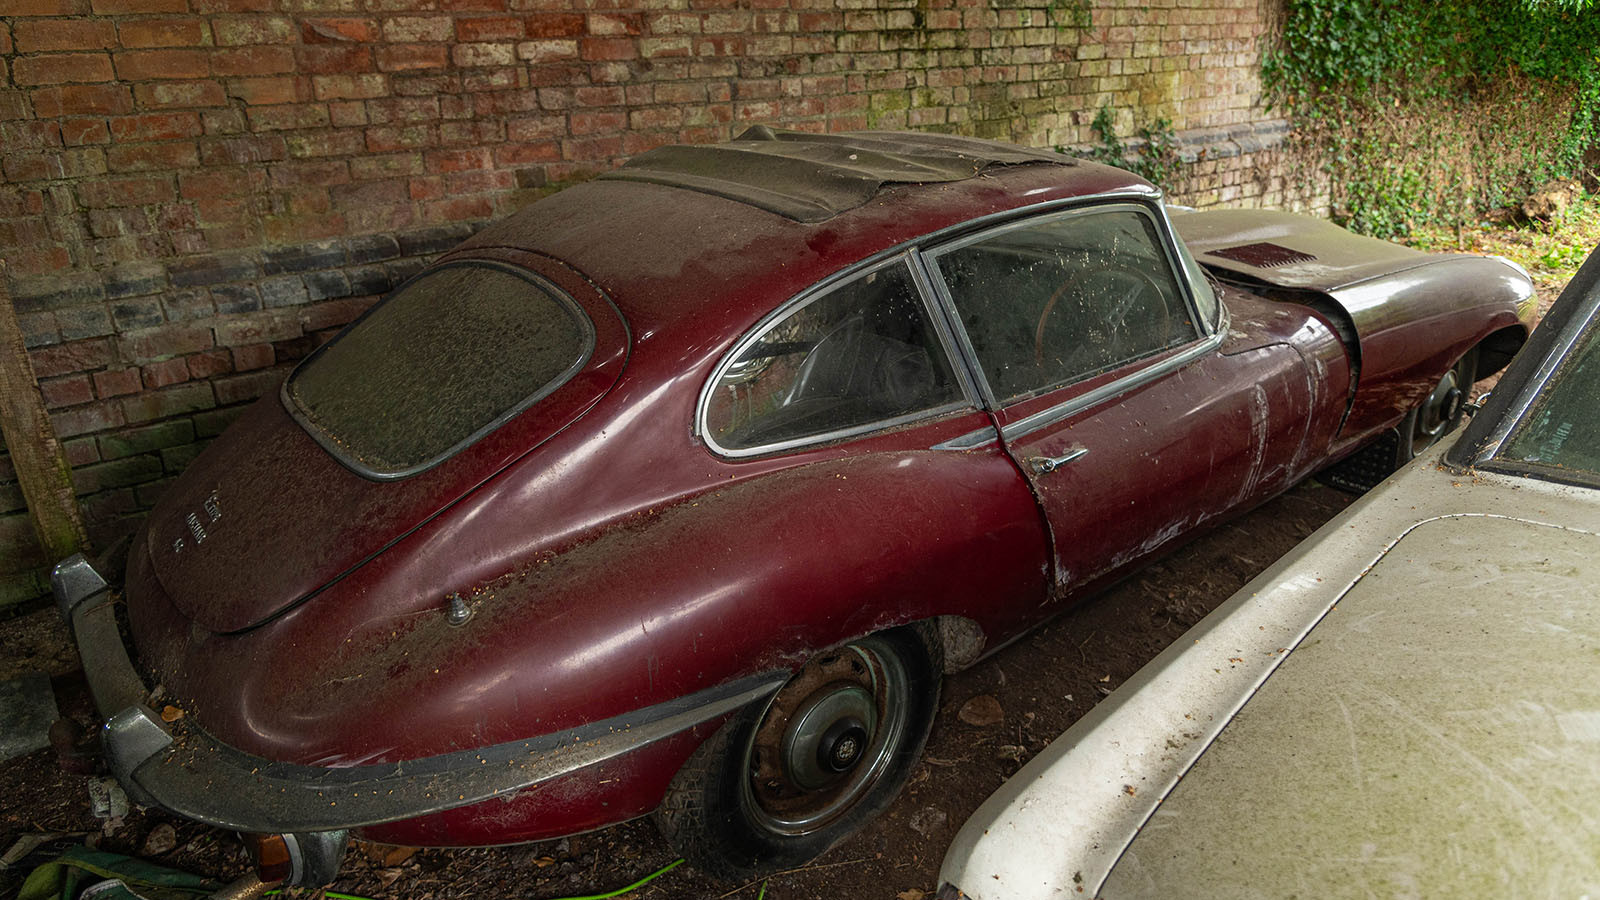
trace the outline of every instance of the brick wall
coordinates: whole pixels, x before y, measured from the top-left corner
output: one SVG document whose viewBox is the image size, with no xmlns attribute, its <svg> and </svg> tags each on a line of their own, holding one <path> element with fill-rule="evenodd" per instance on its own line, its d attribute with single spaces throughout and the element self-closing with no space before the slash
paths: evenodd
<svg viewBox="0 0 1600 900">
<path fill-rule="evenodd" d="M 1261 38 L 1270 32 L 1282 0 L 1093 0 L 1087 27 L 1074 20 L 1075 0 L 0 0 L 0 252 L 8 262 L 10 292 L 96 543 L 128 530 L 170 479 L 250 400 L 275 388 L 289 366 L 400 279 L 488 219 L 660 143 L 720 141 L 753 122 L 800 129 L 931 128 L 1044 146 L 1088 144 L 1095 111 L 1110 104 L 1124 133 L 1162 117 L 1170 119 L 1194 165 L 1176 194 L 1191 203 L 1290 205 L 1311 200 L 1285 188 L 1284 128 L 1262 112 L 1258 73 Z M 0 458 L 0 603 L 35 592 L 42 565 L 7 458 Z"/>
</svg>

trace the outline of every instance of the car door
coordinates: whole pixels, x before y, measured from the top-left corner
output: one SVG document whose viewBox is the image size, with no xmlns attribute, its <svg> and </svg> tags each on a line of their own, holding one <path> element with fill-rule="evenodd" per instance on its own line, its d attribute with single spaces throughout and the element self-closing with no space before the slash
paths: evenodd
<svg viewBox="0 0 1600 900">
<path fill-rule="evenodd" d="M 1228 353 L 1223 315 L 1208 287 L 1195 281 L 1158 210 L 1138 201 L 1116 200 L 1009 223 L 927 251 L 930 272 L 951 310 L 1000 432 L 1002 443 L 1029 481 L 1048 523 L 1053 544 L 1056 597 L 1092 586 L 1217 516 L 1258 501 L 1284 486 L 1303 434 L 1308 406 L 1306 365 L 1296 351 L 1283 344 L 1251 345 L 1246 352 Z"/>
</svg>

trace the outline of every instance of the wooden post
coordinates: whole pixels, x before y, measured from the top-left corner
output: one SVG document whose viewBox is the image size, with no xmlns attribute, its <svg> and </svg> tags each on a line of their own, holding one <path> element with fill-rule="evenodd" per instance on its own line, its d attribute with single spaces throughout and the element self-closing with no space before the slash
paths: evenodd
<svg viewBox="0 0 1600 900">
<path fill-rule="evenodd" d="M 69 466 L 48 418 L 30 358 L 26 350 L 5 277 L 6 262 L 0 258 L 0 334 L 0 428 L 36 531 L 48 558 L 55 561 L 88 548 L 87 536 L 77 504 Z"/>
</svg>

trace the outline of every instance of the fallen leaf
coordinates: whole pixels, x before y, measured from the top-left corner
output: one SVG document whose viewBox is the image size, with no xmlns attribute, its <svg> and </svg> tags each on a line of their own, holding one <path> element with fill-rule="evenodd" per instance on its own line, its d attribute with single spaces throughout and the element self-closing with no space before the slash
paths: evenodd
<svg viewBox="0 0 1600 900">
<path fill-rule="evenodd" d="M 174 827 L 167 823 L 162 823 L 154 828 L 147 837 L 143 845 L 142 853 L 147 856 L 157 856 L 167 853 L 176 847 L 176 833 Z"/>
<path fill-rule="evenodd" d="M 922 900 L 927 896 L 925 892 L 919 889 L 910 889 L 896 894 L 897 900 Z"/>
<path fill-rule="evenodd" d="M 185 714 L 183 710 L 173 705 L 165 705 L 160 714 L 163 721 L 169 723 L 175 722 L 183 718 Z"/>
<path fill-rule="evenodd" d="M 978 727 L 986 727 L 998 724 L 1004 719 L 1004 711 L 998 699 L 991 695 L 980 695 L 972 698 L 962 705 L 958 713 L 958 718 L 965 723 Z"/>
</svg>

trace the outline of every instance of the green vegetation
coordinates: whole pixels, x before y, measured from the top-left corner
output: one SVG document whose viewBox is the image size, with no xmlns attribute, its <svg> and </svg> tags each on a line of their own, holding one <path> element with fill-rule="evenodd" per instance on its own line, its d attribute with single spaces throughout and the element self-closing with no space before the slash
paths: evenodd
<svg viewBox="0 0 1600 900">
<path fill-rule="evenodd" d="M 1318 160 L 1329 178 L 1336 219 L 1356 230 L 1385 237 L 1405 236 L 1420 227 L 1465 227 L 1485 210 L 1511 204 L 1550 179 L 1574 175 L 1597 134 L 1600 94 L 1600 12 L 1588 10 L 1594 0 L 1290 0 L 1280 45 L 1264 61 L 1264 74 L 1273 102 L 1292 113 L 1310 159 Z"/>
<path fill-rule="evenodd" d="M 1115 132 L 1113 111 L 1109 105 L 1103 105 L 1089 127 L 1100 141 L 1086 156 L 1096 161 L 1126 169 L 1165 189 L 1170 189 L 1180 172 L 1183 162 L 1177 151 L 1175 135 L 1170 119 L 1162 118 L 1139 127 L 1140 142 L 1133 148 L 1121 140 Z"/>
</svg>

